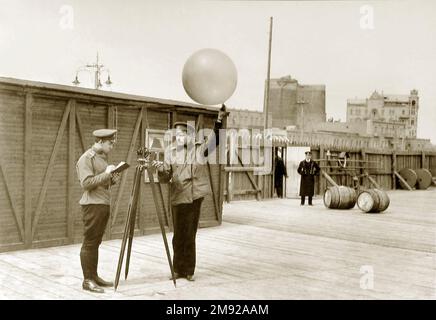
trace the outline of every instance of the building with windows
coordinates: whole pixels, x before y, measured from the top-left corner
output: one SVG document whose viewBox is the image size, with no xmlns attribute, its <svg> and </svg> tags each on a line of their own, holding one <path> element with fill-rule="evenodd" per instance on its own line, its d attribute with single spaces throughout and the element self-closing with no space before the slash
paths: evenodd
<svg viewBox="0 0 436 320">
<path fill-rule="evenodd" d="M 321 144 L 338 143 L 345 146 L 352 144 L 365 148 L 407 151 L 425 150 L 434 151 L 436 147 L 429 139 L 418 139 L 416 135 L 419 103 L 418 90 L 412 90 L 409 95 L 384 95 L 375 91 L 368 99 L 347 99 L 347 122 L 336 121 L 332 118 L 326 121 L 324 97 L 319 94 L 318 88 L 312 89 L 314 93 L 311 99 L 308 91 L 304 91 L 295 79 L 285 77 L 278 79 L 273 79 L 271 83 L 271 92 L 268 124 L 268 128 L 282 129 L 286 128 L 288 139 L 294 145 L 307 145 L 307 140 Z M 230 113 L 227 123 L 228 128 L 262 129 L 264 125 L 264 112 L 238 109 L 229 109 Z M 314 101 L 306 107 L 298 102 L 308 102 Z"/>
<path fill-rule="evenodd" d="M 386 95 L 374 91 L 370 97 L 366 99 L 347 99 L 347 123 L 357 123 L 370 121 L 370 128 L 368 133 L 377 136 L 397 138 L 416 138 L 417 134 L 417 126 L 419 103 L 418 91 L 414 89 L 407 95 Z"/>
<path fill-rule="evenodd" d="M 303 131 L 310 131 L 318 124 L 326 121 L 325 97 L 326 85 L 301 84 L 290 76 L 287 76 L 276 79 L 270 79 L 270 89 L 268 110 L 272 115 L 272 127 L 283 128 L 291 125 Z"/>
</svg>

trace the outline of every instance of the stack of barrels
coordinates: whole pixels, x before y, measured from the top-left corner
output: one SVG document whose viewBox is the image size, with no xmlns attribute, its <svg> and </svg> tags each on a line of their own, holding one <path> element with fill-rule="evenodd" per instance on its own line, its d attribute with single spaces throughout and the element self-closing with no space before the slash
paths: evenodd
<svg viewBox="0 0 436 320">
<path fill-rule="evenodd" d="M 416 169 L 404 168 L 398 172 L 399 174 L 406 182 L 411 188 L 415 188 L 420 190 L 424 190 L 428 188 L 432 183 L 432 174 L 429 170 L 425 169 Z M 408 189 L 406 185 L 400 179 L 398 182 L 400 187 L 403 189 Z"/>
<path fill-rule="evenodd" d="M 352 188 L 344 186 L 332 186 L 327 189 L 324 194 L 323 200 L 326 207 L 332 209 L 352 209 L 357 204 L 360 210 L 366 213 L 379 213 L 385 211 L 388 207 L 390 203 L 389 197 L 383 190 L 377 189 L 367 189 L 361 192 L 357 195 L 356 191 Z"/>
</svg>

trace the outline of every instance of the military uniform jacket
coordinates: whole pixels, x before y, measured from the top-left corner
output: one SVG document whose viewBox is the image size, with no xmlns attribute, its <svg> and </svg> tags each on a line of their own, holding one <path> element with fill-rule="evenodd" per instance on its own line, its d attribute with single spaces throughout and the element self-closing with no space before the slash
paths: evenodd
<svg viewBox="0 0 436 320">
<path fill-rule="evenodd" d="M 208 149 L 208 145 L 213 141 L 208 141 L 204 143 L 197 143 L 189 149 L 189 147 L 182 150 L 177 150 L 177 146 L 173 145 L 169 146 L 165 152 L 170 152 L 172 156 L 165 155 L 164 171 L 158 173 L 160 183 L 170 183 L 171 193 L 171 205 L 191 203 L 195 200 L 203 197 L 211 192 L 209 181 L 208 171 L 206 163 L 200 163 L 196 160 L 195 153 L 205 153 Z M 219 129 L 222 123 L 216 122 L 214 129 L 216 147 L 219 143 Z M 168 159 L 175 159 L 178 160 L 169 162 Z"/>
<path fill-rule="evenodd" d="M 77 175 L 84 192 L 79 202 L 81 205 L 96 204 L 101 204 L 110 205 L 110 194 L 109 187 L 111 183 L 111 173 L 105 173 L 107 165 L 107 156 L 103 153 L 98 153 L 92 148 L 90 148 L 80 157 L 76 165 Z"/>
</svg>

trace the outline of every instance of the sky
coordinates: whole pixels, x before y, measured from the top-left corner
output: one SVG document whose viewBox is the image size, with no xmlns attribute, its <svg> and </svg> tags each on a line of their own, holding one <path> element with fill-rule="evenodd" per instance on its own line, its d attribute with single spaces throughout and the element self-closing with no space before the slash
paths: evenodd
<svg viewBox="0 0 436 320">
<path fill-rule="evenodd" d="M 97 50 L 102 62 L 110 71 L 113 84 L 110 90 L 147 96 L 192 102 L 181 84 L 183 65 L 191 54 L 202 48 L 216 48 L 226 53 L 235 63 L 238 73 L 238 83 L 235 93 L 226 103 L 229 108 L 263 110 L 264 86 L 267 70 L 269 18 L 273 17 L 271 77 L 275 78 L 290 75 L 302 84 L 326 84 L 326 116 L 345 121 L 347 98 L 367 98 L 375 90 L 389 94 L 409 94 L 411 89 L 417 89 L 420 97 L 420 107 L 418 119 L 418 138 L 430 138 L 436 144 L 436 75 L 436 18 L 436 0 L 359 1 L 256 1 L 142 0 L 117 1 L 55 0 L 0 0 L 0 76 L 71 85 L 78 67 L 94 62 Z M 80 86 L 93 87 L 92 76 L 86 72 L 79 72 Z"/>
</svg>

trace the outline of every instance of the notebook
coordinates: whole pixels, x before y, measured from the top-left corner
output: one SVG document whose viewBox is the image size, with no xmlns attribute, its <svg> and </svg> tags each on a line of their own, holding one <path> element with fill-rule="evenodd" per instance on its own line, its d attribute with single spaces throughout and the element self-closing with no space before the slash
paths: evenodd
<svg viewBox="0 0 436 320">
<path fill-rule="evenodd" d="M 123 161 L 121 161 L 115 168 L 115 169 L 110 172 L 113 173 L 119 173 L 123 171 L 129 167 L 131 166 L 127 163 Z"/>
</svg>

